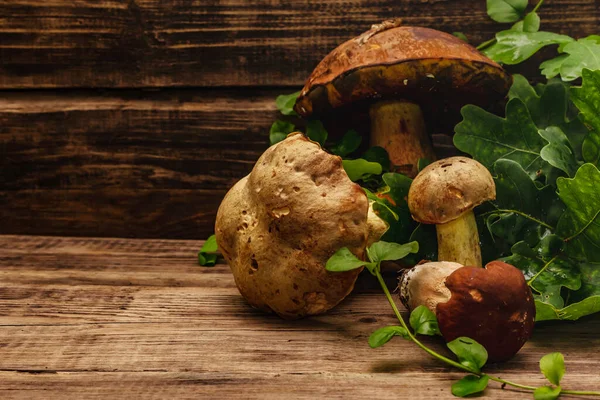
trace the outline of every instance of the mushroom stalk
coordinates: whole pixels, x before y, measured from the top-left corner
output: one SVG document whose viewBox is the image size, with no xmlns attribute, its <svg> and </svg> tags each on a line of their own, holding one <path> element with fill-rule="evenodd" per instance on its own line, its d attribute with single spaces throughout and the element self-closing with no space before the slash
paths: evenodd
<svg viewBox="0 0 600 400">
<path fill-rule="evenodd" d="M 436 225 L 437 238 L 438 244 L 438 260 L 456 262 L 468 266 L 482 267 L 482 262 L 478 231 L 474 214 L 472 210 L 466 212 L 454 220 L 446 223 Z"/>
<path fill-rule="evenodd" d="M 371 133 L 371 146 L 379 146 L 385 148 L 389 154 L 391 163 L 398 171 L 414 178 L 417 173 L 417 161 L 421 158 L 432 160 L 436 159 L 431 142 L 425 128 L 425 124 L 422 112 L 419 105 L 405 100 L 386 100 L 375 103 L 370 107 Z"/>
</svg>

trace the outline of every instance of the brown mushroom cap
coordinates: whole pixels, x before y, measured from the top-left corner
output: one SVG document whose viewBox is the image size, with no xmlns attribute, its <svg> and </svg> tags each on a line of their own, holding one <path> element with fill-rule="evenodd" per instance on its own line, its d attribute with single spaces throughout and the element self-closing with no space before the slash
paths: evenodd
<svg viewBox="0 0 600 400">
<path fill-rule="evenodd" d="M 459 156 L 439 160 L 430 164 L 419 173 L 410 186 L 408 197 L 408 205 L 413 218 L 417 221 L 428 224 L 441 224 L 451 221 L 484 202 L 495 199 L 496 193 L 494 181 L 489 171 L 481 164 L 473 159 Z"/>
<path fill-rule="evenodd" d="M 536 311 L 533 296 L 521 271 L 511 265 L 498 261 L 494 261 L 487 264 L 485 268 L 465 267 L 458 269 L 446 278 L 445 284 L 451 293 L 450 300 L 444 303 L 438 303 L 436 312 L 440 330 L 446 341 L 451 341 L 462 336 L 470 337 L 485 347 L 490 361 L 504 361 L 514 356 L 530 337 L 533 330 Z"/>
<path fill-rule="evenodd" d="M 369 98 L 399 97 L 419 103 L 452 96 L 454 101 L 461 97 L 468 98 L 470 103 L 484 106 L 504 98 L 513 79 L 499 65 L 482 54 L 473 47 L 450 34 L 422 27 L 395 27 L 394 22 L 387 21 L 362 35 L 340 45 L 322 60 L 310 76 L 296 103 L 295 109 L 303 118 L 313 114 L 321 114 L 331 109 Z"/>
<path fill-rule="evenodd" d="M 347 247 L 358 257 L 362 257 L 369 238 L 368 201 L 365 193 L 360 186 L 350 181 L 342 166 L 341 158 L 327 153 L 301 134 L 292 134 L 283 141 L 267 149 L 257 162 L 251 173 L 236 184 L 227 194 L 218 210 L 215 229 L 218 246 L 231 268 L 237 285 L 241 293 L 252 306 L 268 311 L 272 311 L 285 318 L 294 318 L 321 313 L 333 307 L 351 292 L 360 270 L 336 273 L 326 271 L 325 264 L 329 257 L 340 248 Z"/>
</svg>

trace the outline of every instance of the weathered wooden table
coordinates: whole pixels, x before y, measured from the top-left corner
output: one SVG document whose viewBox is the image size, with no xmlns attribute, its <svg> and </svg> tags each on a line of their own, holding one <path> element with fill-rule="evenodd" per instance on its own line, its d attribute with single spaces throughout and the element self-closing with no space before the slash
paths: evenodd
<svg viewBox="0 0 600 400">
<path fill-rule="evenodd" d="M 200 241 L 105 239 L 0 235 L 0 399 L 158 398 L 239 399 L 394 398 L 451 398 L 450 384 L 464 375 L 447 368 L 407 342 L 397 339 L 380 349 L 372 350 L 366 345 L 369 334 L 378 327 L 395 323 L 391 310 L 370 275 L 362 275 L 354 293 L 329 314 L 297 321 L 286 321 L 251 309 L 239 295 L 227 266 L 199 267 L 195 258 Z M 533 338 L 511 362 L 489 368 L 488 372 L 530 385 L 543 385 L 544 380 L 538 369 L 538 360 L 544 353 L 562 351 L 568 363 L 563 387 L 600 390 L 600 317 L 592 317 L 575 323 L 543 324 L 537 327 Z M 487 397 L 507 399 L 530 398 L 528 394 L 492 384 L 486 391 Z M 428 343 L 442 351 L 442 344 L 432 339 Z M 393 285 L 394 275 L 387 276 Z"/>
<path fill-rule="evenodd" d="M 465 33 L 474 44 L 483 42 L 505 27 L 487 18 L 485 0 L 188 0 L 0 0 L 0 399 L 233 398 L 360 398 L 450 398 L 450 383 L 462 377 L 398 338 L 377 351 L 369 348 L 366 340 L 374 329 L 396 322 L 386 301 L 369 275 L 361 276 L 355 293 L 328 314 L 291 323 L 253 310 L 240 297 L 227 266 L 198 267 L 195 255 L 202 242 L 181 240 L 211 235 L 217 208 L 226 191 L 249 170 L 268 145 L 269 127 L 280 116 L 273 102 L 277 95 L 298 91 L 319 60 L 344 41 L 389 18 L 401 18 L 404 24 Z M 536 366 L 541 355 L 558 349 L 568 358 L 564 387 L 600 390 L 600 316 L 577 322 L 539 325 L 532 340 L 514 360 L 489 371 L 533 386 L 545 383 Z M 540 9 L 543 30 L 581 37 L 598 33 L 600 2 L 593 0 L 552 0 Z M 527 398 L 531 396 L 492 384 L 485 394 L 491 398 Z M 539 58 L 514 70 L 538 75 Z M 432 132 L 435 145 L 449 145 L 449 132 Z M 144 239 L 97 239 L 84 237 L 135 237 Z M 431 345 L 443 350 L 443 344 L 430 340 Z M 394 273 L 386 277 L 393 286 Z"/>
</svg>

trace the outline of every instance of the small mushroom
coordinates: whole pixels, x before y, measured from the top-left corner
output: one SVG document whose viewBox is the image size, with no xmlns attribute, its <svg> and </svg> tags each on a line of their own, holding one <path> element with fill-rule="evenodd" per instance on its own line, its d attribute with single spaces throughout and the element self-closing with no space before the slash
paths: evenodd
<svg viewBox="0 0 600 400">
<path fill-rule="evenodd" d="M 499 65 L 482 54 L 473 47 L 452 35 L 431 29 L 419 27 L 399 26 L 401 21 L 395 20 L 376 25 L 358 37 L 342 44 L 325 57 L 310 75 L 295 105 L 296 112 L 303 117 L 324 115 L 334 109 L 355 105 L 358 109 L 369 107 L 371 127 L 371 146 L 383 146 L 388 152 L 392 163 L 399 171 L 413 177 L 417 174 L 417 159 L 424 158 L 432 160 L 436 158 L 426 130 L 422 107 L 437 117 L 448 109 L 457 110 L 463 105 L 468 103 L 488 107 L 504 97 L 508 92 L 512 79 Z"/>
<path fill-rule="evenodd" d="M 463 336 L 472 338 L 485 347 L 490 361 L 505 361 L 516 354 L 532 334 L 536 311 L 533 296 L 521 271 L 510 265 L 500 261 L 492 261 L 483 268 L 465 266 L 452 262 L 432 262 L 421 264 L 403 272 L 399 280 L 400 300 L 410 311 L 420 305 L 425 305 L 436 314 L 441 334 L 447 342 Z"/>
<path fill-rule="evenodd" d="M 342 247 L 346 247 L 358 257 L 363 257 L 368 242 L 376 240 L 387 228 L 375 214 L 369 211 L 369 202 L 363 189 L 349 179 L 342 166 L 341 158 L 327 153 L 300 133 L 290 135 L 283 141 L 267 149 L 257 162 L 250 174 L 241 180 L 227 193 L 218 210 L 215 229 L 218 246 L 231 268 L 236 284 L 242 295 L 252 306 L 291 319 L 322 313 L 333 307 L 348 295 L 353 288 L 360 270 L 336 273 L 326 271 L 325 264 L 329 257 Z"/>
<path fill-rule="evenodd" d="M 472 159 L 464 157 L 452 157 L 434 162 L 422 170 L 413 181 L 410 187 L 408 197 L 408 205 L 413 218 L 420 223 L 429 224 L 436 224 L 438 247 L 438 261 L 453 261 L 465 265 L 481 267 L 482 263 L 478 232 L 473 208 L 486 201 L 495 199 L 496 193 L 494 181 L 489 171 L 480 163 Z"/>
</svg>

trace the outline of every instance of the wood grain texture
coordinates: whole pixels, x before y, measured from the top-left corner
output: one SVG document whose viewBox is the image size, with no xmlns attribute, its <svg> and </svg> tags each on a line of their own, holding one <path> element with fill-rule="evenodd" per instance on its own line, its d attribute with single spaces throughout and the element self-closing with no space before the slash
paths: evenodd
<svg viewBox="0 0 600 400">
<path fill-rule="evenodd" d="M 0 206 L 1 232 L 136 237 L 175 237 L 202 238 L 210 234 L 218 204 L 231 185 L 250 171 L 254 162 L 268 145 L 268 129 L 275 117 L 274 94 L 241 92 L 183 91 L 165 94 L 156 92 L 108 94 L 73 93 L 66 95 L 42 92 L 4 93 L 0 100 Z"/>
<path fill-rule="evenodd" d="M 386 19 L 401 17 L 405 25 L 427 26 L 449 32 L 462 31 L 475 43 L 491 38 L 500 27 L 486 16 L 484 0 L 326 0 L 317 2 L 312 0 L 285 1 L 271 0 L 198 0 L 182 1 L 142 0 L 115 0 L 109 1 L 73 0 L 3 0 L 0 6 L 0 88 L 224 86 L 301 85 L 321 58 L 339 44 L 365 31 L 373 24 Z M 558 0 L 545 3 L 541 11 L 544 29 L 568 34 L 578 37 L 596 33 L 600 18 L 598 2 L 594 0 Z"/>
<path fill-rule="evenodd" d="M 370 350 L 366 342 L 370 333 L 381 326 L 394 324 L 393 314 L 371 276 L 362 275 L 353 294 L 328 314 L 299 321 L 289 322 L 251 309 L 239 295 L 227 266 L 221 265 L 211 268 L 197 267 L 195 255 L 201 241 L 140 240 L 14 236 L 0 236 L 0 319 L 0 397 L 4 399 L 159 398 L 242 398 L 246 399 L 285 398 L 311 399 L 318 398 L 362 399 L 367 397 L 392 398 L 452 399 L 449 386 L 463 375 L 447 368 L 407 342 L 398 339 L 377 350 Z M 592 390 L 600 388 L 600 340 L 596 333 L 600 327 L 600 318 L 592 317 L 575 323 L 543 324 L 537 327 L 533 338 L 512 361 L 488 368 L 490 372 L 531 386 L 545 383 L 538 369 L 539 356 L 559 349 L 567 358 L 567 372 L 563 387 Z M 526 394 L 491 384 L 486 393 L 491 399 L 530 398 Z M 442 344 L 434 339 L 425 339 L 428 344 L 443 352 Z M 395 277 L 391 274 L 387 278 L 392 285 Z"/>
<path fill-rule="evenodd" d="M 57 93 L 40 91 L 4 92 L 0 99 L 0 233 L 129 237 L 204 238 L 212 233 L 216 211 L 226 191 L 239 179 L 249 173 L 254 163 L 268 145 L 268 133 L 271 123 L 278 117 L 273 100 L 281 90 L 263 91 L 168 90 L 156 92 L 75 92 Z M 446 135 L 435 135 L 434 141 L 441 155 L 452 150 L 451 140 Z"/>
</svg>

